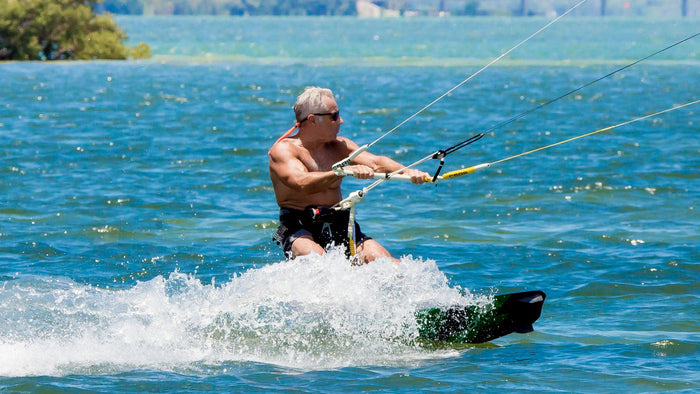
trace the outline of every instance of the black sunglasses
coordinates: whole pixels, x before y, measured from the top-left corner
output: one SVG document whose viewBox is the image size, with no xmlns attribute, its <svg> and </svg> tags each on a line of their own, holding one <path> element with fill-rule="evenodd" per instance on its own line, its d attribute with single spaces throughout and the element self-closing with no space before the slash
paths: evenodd
<svg viewBox="0 0 700 394">
<path fill-rule="evenodd" d="M 313 113 L 313 115 L 317 116 L 321 116 L 330 115 L 332 120 L 335 121 L 337 121 L 338 120 L 340 115 L 338 110 L 334 112 L 330 113 Z"/>
</svg>

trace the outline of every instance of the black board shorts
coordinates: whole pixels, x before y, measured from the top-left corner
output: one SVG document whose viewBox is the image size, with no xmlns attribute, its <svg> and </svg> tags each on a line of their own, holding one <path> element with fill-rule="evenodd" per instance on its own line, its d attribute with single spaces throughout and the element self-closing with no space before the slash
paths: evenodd
<svg viewBox="0 0 700 394">
<path fill-rule="evenodd" d="M 333 245 L 345 245 L 346 253 L 349 257 L 349 243 L 348 234 L 349 210 L 336 210 L 325 207 L 310 207 L 304 210 L 297 210 L 284 208 L 280 209 L 280 224 L 277 232 L 273 239 L 277 244 L 282 246 L 286 256 L 291 257 L 292 244 L 297 239 L 303 236 L 311 236 L 315 242 L 326 250 Z M 354 241 L 356 245 L 360 245 L 368 239 L 372 239 L 361 231 L 359 224 L 355 221 Z"/>
</svg>

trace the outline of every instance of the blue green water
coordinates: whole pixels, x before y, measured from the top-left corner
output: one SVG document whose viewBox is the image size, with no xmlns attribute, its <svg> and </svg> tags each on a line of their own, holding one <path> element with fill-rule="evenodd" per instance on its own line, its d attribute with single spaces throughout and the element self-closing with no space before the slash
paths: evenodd
<svg viewBox="0 0 700 394">
<path fill-rule="evenodd" d="M 149 42 L 155 57 L 144 62 L 0 63 L 0 389 L 74 391 L 467 391 L 700 391 L 700 213 L 699 104 L 506 162 L 465 177 L 424 186 L 386 182 L 370 192 L 356 208 L 364 230 L 402 259 L 399 266 L 385 260 L 354 268 L 338 252 L 287 262 L 271 239 L 277 224 L 277 209 L 267 173 L 267 149 L 294 122 L 290 107 L 305 85 L 323 85 L 335 90 L 345 123 L 341 132 L 359 143 L 369 143 L 545 24 L 545 19 L 520 19 L 162 18 L 119 18 L 132 44 Z M 407 164 L 499 123 L 697 32 L 697 20 L 570 19 L 552 26 L 371 148 Z M 696 38 L 494 131 L 446 160 L 446 170 L 488 162 L 700 99 L 700 44 Z M 508 336 L 485 345 L 433 347 L 418 343 L 413 311 L 423 306 L 486 302 L 493 292 L 542 289 L 549 295 L 534 333 Z M 344 194 L 367 185 L 362 181 L 346 179 Z M 433 172 L 437 163 L 428 162 L 420 168 Z"/>
</svg>

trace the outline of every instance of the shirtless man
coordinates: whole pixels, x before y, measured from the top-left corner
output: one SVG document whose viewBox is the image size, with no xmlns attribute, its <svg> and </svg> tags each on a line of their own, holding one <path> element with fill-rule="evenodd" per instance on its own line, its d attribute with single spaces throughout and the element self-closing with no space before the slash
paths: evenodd
<svg viewBox="0 0 700 394">
<path fill-rule="evenodd" d="M 332 169 L 332 165 L 346 158 L 358 148 L 357 144 L 347 138 L 337 136 L 343 121 L 332 92 L 328 89 L 309 87 L 299 96 L 293 108 L 296 116 L 297 124 L 274 144 L 269 153 L 269 171 L 277 202 L 280 208 L 280 226 L 275 237 L 289 257 L 296 257 L 312 253 L 322 254 L 331 243 L 347 245 L 349 211 L 328 210 L 342 199 L 341 187 L 342 179 Z M 405 168 L 401 164 L 385 156 L 379 156 L 364 152 L 359 155 L 344 169 L 352 172 L 357 179 L 372 179 L 375 172 L 392 172 Z M 380 243 L 364 235 L 356 222 L 354 238 L 358 255 L 363 262 L 368 262 L 380 257 L 392 257 Z M 413 183 L 420 184 L 426 181 L 428 173 L 407 168 L 402 173 L 411 177 Z M 295 136 L 288 137 L 297 126 L 299 130 Z"/>
</svg>

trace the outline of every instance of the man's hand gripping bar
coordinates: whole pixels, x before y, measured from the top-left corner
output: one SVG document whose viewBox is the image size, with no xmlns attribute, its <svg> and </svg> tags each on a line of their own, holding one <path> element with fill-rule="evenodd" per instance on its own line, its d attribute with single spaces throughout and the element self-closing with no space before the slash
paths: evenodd
<svg viewBox="0 0 700 394">
<path fill-rule="evenodd" d="M 485 169 L 491 165 L 491 163 L 484 163 L 481 164 L 458 170 L 448 172 L 441 175 L 434 181 L 432 177 L 425 177 L 426 182 L 436 182 L 439 180 L 453 178 L 473 173 L 479 170 Z M 407 175 L 387 173 L 374 173 L 374 179 L 398 180 L 405 181 L 411 181 L 411 177 Z M 353 172 L 348 170 L 343 170 L 343 175 L 338 176 L 354 176 Z"/>
</svg>

